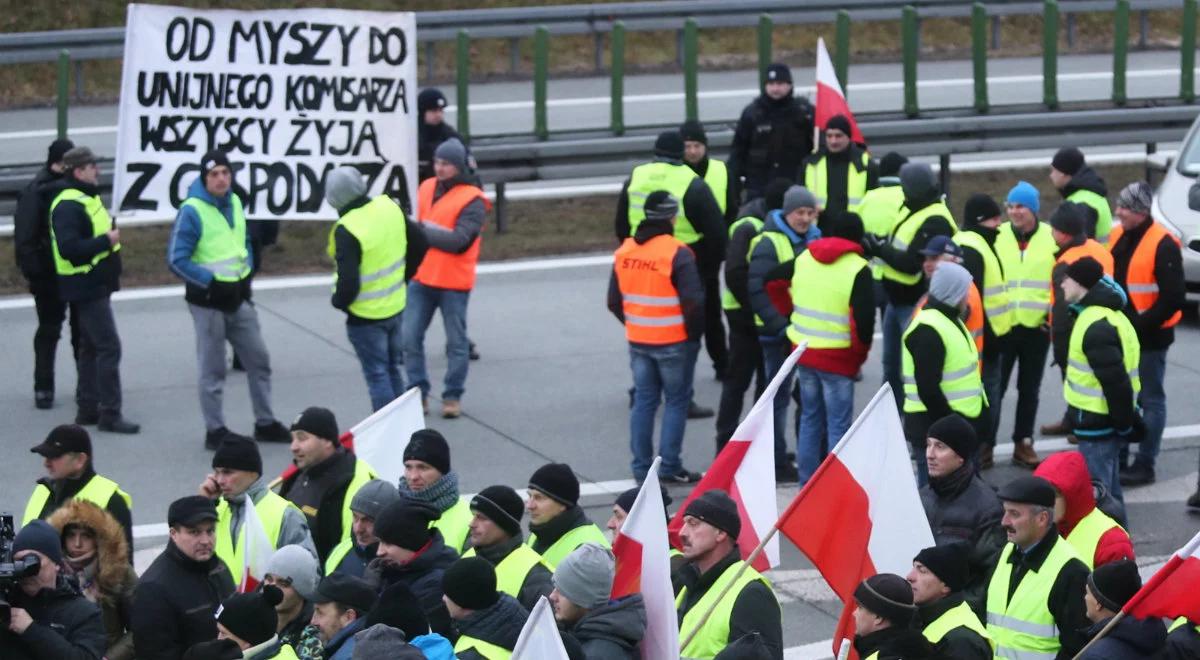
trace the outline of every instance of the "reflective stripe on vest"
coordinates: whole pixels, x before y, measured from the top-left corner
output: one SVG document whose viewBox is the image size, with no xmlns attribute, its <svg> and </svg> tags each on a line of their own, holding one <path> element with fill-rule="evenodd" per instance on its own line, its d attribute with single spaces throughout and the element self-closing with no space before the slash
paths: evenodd
<svg viewBox="0 0 1200 660">
<path fill-rule="evenodd" d="M 1013 308 L 1013 324 L 1036 329 L 1044 324 L 1049 315 L 1052 292 L 1051 280 L 1058 248 L 1052 237 L 1049 225 L 1040 222 L 1023 250 L 1018 242 L 1010 221 L 1000 226 L 994 245 L 996 253 L 1005 273 L 1009 298 Z"/>
<path fill-rule="evenodd" d="M 951 631 L 960 627 L 969 629 L 974 632 L 994 646 L 991 638 L 983 624 L 971 608 L 965 602 L 961 602 L 945 612 L 939 617 L 924 628 L 923 633 L 927 640 L 935 644 L 941 641 L 944 636 Z"/>
<path fill-rule="evenodd" d="M 454 505 L 441 514 L 439 518 L 431 523 L 430 527 L 440 531 L 446 546 L 461 554 L 466 544 L 469 528 L 469 524 L 473 515 L 470 510 L 468 498 L 461 497 Z"/>
<path fill-rule="evenodd" d="M 286 644 L 282 644 L 276 654 L 268 658 L 262 660 L 299 660 L 298 656 L 292 646 Z"/>
<path fill-rule="evenodd" d="M 132 511 L 132 501 L 131 496 L 121 490 L 116 482 L 100 475 L 93 475 L 91 479 L 76 493 L 72 499 L 86 501 L 106 510 L 113 496 L 118 495 L 124 500 L 128 509 Z M 35 487 L 27 504 L 22 521 L 22 527 L 39 518 L 44 510 L 51 497 L 51 491 L 44 485 L 39 483 Z"/>
<path fill-rule="evenodd" d="M 87 264 L 77 266 L 61 256 L 54 230 L 53 214 L 59 203 L 66 201 L 80 203 L 91 220 L 92 229 L 91 238 L 102 236 L 113 228 L 112 220 L 98 195 L 87 196 L 83 191 L 73 188 L 68 188 L 59 193 L 50 204 L 49 211 L 49 233 L 56 273 L 60 276 L 68 276 L 88 273 L 105 258 L 120 250 L 120 243 L 94 256 Z"/>
<path fill-rule="evenodd" d="M 902 339 L 902 377 L 905 397 L 903 409 L 905 413 L 925 412 L 927 407 L 918 394 L 914 368 L 915 361 L 907 346 L 906 339 L 918 326 L 925 325 L 936 331 L 942 341 L 945 351 L 940 388 L 951 409 L 968 418 L 979 417 L 985 399 L 979 372 L 979 359 L 978 352 L 969 332 L 961 321 L 948 319 L 942 312 L 930 309 L 922 309 L 904 333 Z"/>
<path fill-rule="evenodd" d="M 350 552 L 354 546 L 353 533 L 349 538 L 345 538 L 337 545 L 331 551 L 327 558 L 324 569 L 324 575 L 330 575 L 334 573 L 342 561 Z"/>
<path fill-rule="evenodd" d="M 1124 285 L 1133 308 L 1140 313 L 1152 307 L 1159 297 L 1159 287 L 1154 273 L 1159 245 L 1164 238 L 1172 239 L 1178 247 L 1181 243 L 1179 239 L 1154 220 L 1149 220 L 1151 223 L 1135 249 L 1129 264 Z M 1178 310 L 1163 323 L 1160 328 L 1169 328 L 1178 324 L 1182 317 L 1182 311 Z M 1108 245 L 1111 250 L 1124 233 L 1123 227 L 1119 225 L 1113 229 Z"/>
<path fill-rule="evenodd" d="M 769 230 L 761 232 L 751 240 L 747 254 L 747 260 L 751 258 L 756 247 L 761 240 L 769 240 L 774 246 L 777 264 L 783 264 L 795 260 L 796 256 L 794 248 L 788 236 L 778 231 Z M 761 327 L 765 324 L 759 315 L 755 312 L 754 317 L 756 327 Z"/>
<path fill-rule="evenodd" d="M 868 177 L 868 168 L 871 156 L 866 152 L 861 152 L 858 167 L 853 163 L 847 162 L 846 186 L 847 210 L 857 212 L 867 191 Z M 816 197 L 819 207 L 823 208 L 827 206 L 828 198 L 828 154 L 823 154 L 815 164 L 811 162 L 806 165 L 804 184 Z"/>
<path fill-rule="evenodd" d="M 640 245 L 632 238 L 627 238 L 614 255 L 614 270 L 622 300 L 627 340 L 634 343 L 664 345 L 687 341 L 687 332 L 678 294 L 671 280 L 673 261 L 679 249 L 685 247 L 676 237 L 664 234 L 652 238 Z"/>
<path fill-rule="evenodd" d="M 342 507 L 342 526 L 340 540 L 352 538 L 353 513 L 350 508 L 354 496 L 361 487 L 369 481 L 379 477 L 374 471 L 363 459 L 355 457 L 354 475 L 346 490 Z"/>
<path fill-rule="evenodd" d="M 1123 363 L 1129 375 L 1135 402 L 1141 388 L 1138 368 L 1140 357 L 1140 345 L 1135 331 L 1127 316 L 1121 311 L 1093 305 L 1084 308 L 1079 314 L 1072 328 L 1069 344 L 1067 369 L 1063 387 L 1064 398 L 1069 405 L 1084 411 L 1105 415 L 1110 411 L 1101 386 L 1083 350 L 1083 339 L 1088 328 L 1094 323 L 1101 320 L 1107 321 L 1117 330 L 1123 354 Z"/>
<path fill-rule="evenodd" d="M 201 234 L 190 259 L 196 265 L 211 273 L 216 280 L 222 282 L 239 282 L 250 275 L 251 269 L 246 241 L 246 223 L 240 198 L 235 194 L 229 193 L 233 226 L 219 208 L 206 201 L 191 197 L 184 200 L 181 207 L 191 208 L 197 215 L 200 223 Z"/>
<path fill-rule="evenodd" d="M 771 590 L 771 583 L 753 568 L 748 567 L 733 581 L 744 562 L 738 561 L 730 565 L 713 583 L 699 600 L 684 614 L 680 623 L 681 636 L 690 634 L 701 622 L 703 616 L 711 609 L 712 613 L 685 648 L 681 649 L 681 657 L 688 659 L 712 659 L 728 645 L 729 621 L 735 604 L 743 589 L 752 582 L 759 581 Z M 683 587 L 676 598 L 676 609 L 680 608 L 686 602 L 687 588 Z M 724 594 L 714 609 L 712 602 Z M 727 587 L 732 581 L 732 587 Z"/>
<path fill-rule="evenodd" d="M 927 219 L 934 216 L 942 216 L 948 220 L 953 232 L 955 228 L 953 217 L 949 209 L 941 200 L 912 213 L 907 213 L 907 209 L 902 209 L 902 213 L 908 214 L 892 228 L 889 238 L 891 246 L 898 251 L 905 252 Z M 923 276 L 923 270 L 910 274 L 895 269 L 890 264 L 884 263 L 882 267 L 882 275 L 884 279 L 888 279 L 904 285 L 913 285 L 918 283 Z"/>
<path fill-rule="evenodd" d="M 1094 210 L 1098 216 L 1093 238 L 1102 244 L 1107 243 L 1112 227 L 1112 213 L 1111 208 L 1106 198 L 1092 191 L 1079 189 L 1068 196 L 1065 201 L 1086 205 Z"/>
<path fill-rule="evenodd" d="M 427 251 L 413 279 L 429 287 L 463 291 L 470 291 L 474 286 L 482 236 L 482 231 L 463 253 L 454 254 L 432 247 Z M 491 203 L 480 188 L 466 184 L 457 184 L 434 202 L 433 198 L 437 184 L 437 178 L 430 178 L 420 184 L 418 195 L 418 219 L 423 222 L 427 221 L 453 232 L 461 213 L 470 203 L 477 199 L 482 201 L 486 210 L 490 210 Z"/>
<path fill-rule="evenodd" d="M 806 340 L 810 349 L 830 349 L 849 348 L 852 344 L 851 294 L 859 271 L 869 266 L 862 256 L 853 252 L 846 252 L 831 263 L 822 263 L 813 256 L 811 251 L 805 251 L 796 259 L 791 288 L 793 308 L 787 333 L 789 340 L 796 345 Z"/>
<path fill-rule="evenodd" d="M 984 318 L 982 299 L 977 288 L 973 282 L 969 285 L 967 301 L 968 307 L 968 315 L 964 323 L 971 336 L 980 355 L 980 366 L 982 370 L 982 355 L 985 343 Z M 920 299 L 915 307 L 909 324 L 925 306 L 928 299 L 928 294 L 924 294 Z"/>
<path fill-rule="evenodd" d="M 512 651 L 476 638 L 465 635 L 461 635 L 456 642 L 453 649 L 457 656 L 471 649 L 488 660 L 507 660 L 512 657 Z"/>
<path fill-rule="evenodd" d="M 218 517 L 215 529 L 215 554 L 225 563 L 233 577 L 234 585 L 239 585 L 243 576 L 246 523 L 246 517 L 243 513 L 235 547 L 232 537 L 231 527 L 232 521 L 232 506 L 222 497 L 216 507 Z M 285 511 L 290 507 L 295 508 L 295 505 L 268 489 L 261 499 L 253 505 L 272 550 L 277 549 Z"/>
<path fill-rule="evenodd" d="M 745 216 L 735 221 L 729 228 L 729 237 L 731 238 L 737 230 L 744 225 L 749 224 L 754 227 L 755 234 L 760 233 L 763 226 L 763 220 L 752 216 Z M 732 311 L 741 309 L 741 305 L 733 294 L 726 284 L 722 291 L 722 308 L 726 310 Z M 742 264 L 746 264 L 746 260 L 743 260 Z"/>
<path fill-rule="evenodd" d="M 1189 624 L 1189 620 L 1185 617 L 1179 617 L 1174 621 L 1168 629 L 1168 633 L 1172 632 L 1177 629 L 1187 626 Z M 1195 628 L 1197 633 L 1200 633 L 1200 625 L 1196 625 Z"/>
<path fill-rule="evenodd" d="M 406 270 L 407 231 L 404 213 L 395 202 L 382 194 L 363 206 L 351 210 L 340 218 L 329 234 L 328 251 L 330 256 L 335 257 L 334 233 L 339 226 L 345 228 L 358 242 L 361 248 L 359 268 L 359 291 L 348 311 L 356 317 L 375 320 L 390 318 L 401 312 L 406 305 L 406 283 L 404 278 Z M 335 286 L 338 275 L 335 270 Z"/>
<path fill-rule="evenodd" d="M 526 545 L 519 545 L 494 567 L 497 581 L 497 590 L 518 599 L 521 590 L 530 571 L 536 566 L 541 565 L 552 571 L 550 566 L 544 561 L 543 557 Z M 473 557 L 477 554 L 475 548 L 470 548 L 461 557 L 466 558 Z"/>
<path fill-rule="evenodd" d="M 1078 556 L 1069 544 L 1054 537 L 1054 544 L 1038 571 L 1027 570 L 1009 600 L 1008 595 L 1013 566 L 1008 561 L 1015 547 L 1012 543 L 1006 545 L 999 559 L 987 589 L 987 631 L 995 643 L 997 658 L 1009 658 L 1041 660 L 1053 660 L 1061 647 L 1058 630 L 1047 604 L 1049 594 L 1058 575 L 1066 564 Z"/>
<path fill-rule="evenodd" d="M 1084 257 L 1091 257 L 1101 264 L 1104 274 L 1112 277 L 1114 273 L 1114 262 L 1111 253 L 1093 239 L 1087 239 L 1083 244 L 1065 249 L 1056 259 L 1056 266 L 1060 264 L 1069 265 Z M 1050 322 L 1053 323 L 1053 312 L 1057 294 L 1052 287 L 1051 294 L 1051 303 Z"/>
<path fill-rule="evenodd" d="M 725 161 L 709 158 L 704 180 L 709 187 L 723 215 L 727 209 L 728 181 L 728 173 Z M 682 205 L 682 195 L 678 200 Z"/>
<path fill-rule="evenodd" d="M 1079 556 L 1091 570 L 1094 566 L 1095 555 L 1101 538 L 1110 530 L 1116 528 L 1126 532 L 1120 524 L 1097 507 L 1095 507 L 1091 512 L 1078 521 L 1066 538 L 1067 542 L 1074 548 Z"/>
<path fill-rule="evenodd" d="M 955 242 L 962 247 L 968 247 L 976 251 L 982 258 L 984 267 L 982 301 L 983 310 L 986 314 L 986 319 L 994 334 L 999 337 L 1008 333 L 1013 324 L 1013 306 L 1009 297 L 1004 270 L 994 250 L 978 232 L 964 231 L 955 235 Z"/>
<path fill-rule="evenodd" d="M 552 571 L 568 555 L 576 548 L 585 543 L 595 543 L 607 549 L 611 547 L 609 541 L 602 531 L 594 524 L 589 523 L 570 530 L 540 555 L 545 563 Z M 536 543 L 537 538 L 536 534 L 532 534 L 525 544 L 531 547 Z"/>
<path fill-rule="evenodd" d="M 674 237 L 687 244 L 695 243 L 703 237 L 693 226 L 685 212 L 684 197 L 693 179 L 699 177 L 686 165 L 657 161 L 637 166 L 633 169 L 627 190 L 628 202 L 628 217 L 631 237 L 635 234 L 638 227 L 645 217 L 644 204 L 647 197 L 655 191 L 665 190 L 675 197 L 679 204 L 674 227 Z"/>
</svg>

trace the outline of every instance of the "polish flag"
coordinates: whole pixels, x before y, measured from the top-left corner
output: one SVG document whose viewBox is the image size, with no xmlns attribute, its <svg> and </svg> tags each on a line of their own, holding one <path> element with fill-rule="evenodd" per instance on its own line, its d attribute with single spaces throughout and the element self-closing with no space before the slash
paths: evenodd
<svg viewBox="0 0 1200 660">
<path fill-rule="evenodd" d="M 817 49 L 816 88 L 816 104 L 814 122 L 816 128 L 823 131 L 829 119 L 838 114 L 843 115 L 849 120 L 852 132 L 851 141 L 862 146 L 866 143 L 848 103 L 823 40 L 819 37 Z"/>
<path fill-rule="evenodd" d="M 241 527 L 239 541 L 242 545 L 243 566 L 237 590 L 238 593 L 248 593 L 256 591 L 266 573 L 266 569 L 275 549 L 257 513 L 256 508 L 250 498 L 246 497 L 243 504 L 243 521 Z"/>
<path fill-rule="evenodd" d="M 656 457 L 638 494 L 611 547 L 617 561 L 611 598 L 618 599 L 640 592 L 643 596 L 648 624 L 640 646 L 642 660 L 654 660 L 679 657 L 679 635 L 677 613 L 671 577 L 666 518 L 658 477 L 658 471 L 661 457 Z"/>
<path fill-rule="evenodd" d="M 780 518 L 779 528 L 811 561 L 846 606 L 833 639 L 835 657 L 843 640 L 853 639 L 853 591 L 862 580 L 879 573 L 907 574 L 918 551 L 935 544 L 919 496 L 899 415 L 889 386 L 883 385 Z"/>
<path fill-rule="evenodd" d="M 1168 618 L 1186 617 L 1192 624 L 1200 624 L 1200 590 L 1195 589 L 1200 583 L 1200 532 L 1181 549 L 1175 552 L 1171 557 L 1124 606 L 1123 611 L 1127 616 L 1142 619 L 1155 617 Z"/>
<path fill-rule="evenodd" d="M 678 534 L 683 525 L 684 512 L 691 501 L 706 491 L 716 489 L 725 490 L 737 502 L 741 521 L 741 532 L 737 541 L 743 559 L 747 559 L 764 538 L 771 537 L 751 566 L 762 573 L 780 563 L 778 539 L 771 534 L 778 518 L 778 505 L 776 500 L 773 399 L 784 379 L 793 369 L 806 344 L 802 343 L 790 354 L 743 421 L 739 424 L 732 437 L 676 513 L 669 526 L 672 544 L 680 548 Z"/>
<path fill-rule="evenodd" d="M 511 656 L 512 660 L 569 660 L 554 617 L 551 605 L 545 596 L 542 596 L 534 607 L 521 631 Z"/>
</svg>

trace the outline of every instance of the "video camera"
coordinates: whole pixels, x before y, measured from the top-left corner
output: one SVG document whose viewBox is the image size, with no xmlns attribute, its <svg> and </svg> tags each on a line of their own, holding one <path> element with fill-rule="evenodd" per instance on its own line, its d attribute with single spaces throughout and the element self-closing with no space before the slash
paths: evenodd
<svg viewBox="0 0 1200 660">
<path fill-rule="evenodd" d="M 40 558 L 35 554 L 28 554 L 20 560 L 13 560 L 13 548 L 15 537 L 15 528 L 13 514 L 5 512 L 0 514 L 0 626 L 7 627 L 10 619 L 11 607 L 8 601 L 9 595 L 16 587 L 20 579 L 37 575 L 40 569 Z"/>
</svg>

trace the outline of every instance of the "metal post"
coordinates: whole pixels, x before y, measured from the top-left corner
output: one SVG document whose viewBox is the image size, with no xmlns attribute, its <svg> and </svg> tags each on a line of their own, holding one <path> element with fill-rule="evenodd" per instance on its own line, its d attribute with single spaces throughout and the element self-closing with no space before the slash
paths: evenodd
<svg viewBox="0 0 1200 660">
<path fill-rule="evenodd" d="M 594 71 L 598 73 L 603 70 L 604 58 L 604 33 L 597 31 L 593 33 L 594 49 Z"/>
<path fill-rule="evenodd" d="M 685 21 L 684 34 L 684 48 L 685 60 L 684 65 L 685 87 L 685 115 L 688 120 L 698 119 L 698 27 L 695 19 L 689 18 Z"/>
<path fill-rule="evenodd" d="M 849 12 L 843 9 L 838 11 L 836 24 L 834 66 L 836 74 L 844 94 L 848 100 L 848 77 L 850 29 L 851 26 Z"/>
<path fill-rule="evenodd" d="M 1114 104 L 1119 106 L 1125 104 L 1127 99 L 1126 82 L 1129 31 L 1129 0 L 1117 0 L 1114 15 L 1113 77 L 1112 98 Z"/>
<path fill-rule="evenodd" d="M 1068 12 L 1065 17 L 1066 19 L 1066 44 L 1069 49 L 1074 48 L 1076 15 L 1073 13 Z"/>
<path fill-rule="evenodd" d="M 534 133 L 540 141 L 548 138 L 547 102 L 548 98 L 547 88 L 549 44 L 549 33 L 545 26 L 539 26 L 535 32 L 534 55 Z"/>
<path fill-rule="evenodd" d="M 992 17 L 991 25 L 992 33 L 991 42 L 992 40 L 991 48 L 997 50 L 1000 48 L 1001 38 L 1001 17 L 998 15 Z"/>
<path fill-rule="evenodd" d="M 68 125 L 69 91 L 70 63 L 70 54 L 68 49 L 62 49 L 59 54 L 57 70 L 57 134 L 59 139 L 67 139 Z"/>
<path fill-rule="evenodd" d="M 911 5 L 907 5 L 903 8 L 902 19 L 902 43 L 904 90 L 904 111 L 910 117 L 914 117 L 919 113 L 917 89 L 917 63 L 919 46 L 918 41 L 918 16 L 916 8 Z"/>
<path fill-rule="evenodd" d="M 82 60 L 74 60 L 75 99 L 81 101 L 84 96 L 84 69 Z"/>
<path fill-rule="evenodd" d="M 504 234 L 507 230 L 508 221 L 506 210 L 507 210 L 506 195 L 506 183 L 502 181 L 495 183 L 495 194 L 494 205 L 496 216 L 496 225 L 498 234 Z"/>
<path fill-rule="evenodd" d="M 1058 5 L 1056 0 L 1045 0 L 1043 14 L 1043 90 L 1044 104 L 1049 108 L 1053 109 L 1058 106 L 1057 89 L 1057 56 L 1059 17 Z"/>
<path fill-rule="evenodd" d="M 770 15 L 764 13 L 760 15 L 758 24 L 757 37 L 759 80 L 760 89 L 766 83 L 766 72 L 772 58 L 773 34 L 773 20 Z"/>
<path fill-rule="evenodd" d="M 425 44 L 426 81 L 431 83 L 434 78 L 435 72 L 435 47 L 436 43 L 432 41 L 427 41 Z"/>
<path fill-rule="evenodd" d="M 457 130 L 465 140 L 470 140 L 469 109 L 469 91 L 470 49 L 468 30 L 460 29 L 457 34 L 456 51 L 456 80 Z"/>
<path fill-rule="evenodd" d="M 1148 11 L 1142 10 L 1139 14 L 1139 42 L 1138 46 L 1140 50 L 1144 50 L 1147 46 L 1149 23 Z"/>
<path fill-rule="evenodd" d="M 945 198 L 946 203 L 949 204 L 950 200 L 950 185 L 951 173 L 950 169 L 951 155 L 948 153 L 939 154 L 939 179 L 941 190 Z"/>
<path fill-rule="evenodd" d="M 1157 144 L 1153 142 L 1149 142 L 1145 144 L 1145 153 L 1147 157 L 1145 160 L 1144 175 L 1144 181 L 1150 182 L 1153 175 L 1153 171 L 1149 163 L 1149 156 L 1157 152 Z"/>
<path fill-rule="evenodd" d="M 613 26 L 611 37 L 611 89 L 610 93 L 611 105 L 611 129 L 614 135 L 623 135 L 625 130 L 623 112 L 623 100 L 625 60 L 625 29 L 623 21 L 617 21 Z"/>
<path fill-rule="evenodd" d="M 1196 36 L 1197 0 L 1184 0 L 1182 29 L 1181 34 L 1181 71 L 1180 96 L 1183 101 L 1190 103 L 1195 100 L 1194 80 Z"/>
<path fill-rule="evenodd" d="M 509 46 L 510 64 L 510 74 L 515 75 L 519 72 L 520 64 L 520 40 L 516 37 L 511 37 L 508 41 Z"/>
<path fill-rule="evenodd" d="M 971 32 L 974 87 L 974 103 L 976 111 L 980 113 L 986 113 L 989 109 L 987 74 L 987 14 L 985 6 L 980 2 L 975 2 L 972 8 L 972 28 Z"/>
</svg>

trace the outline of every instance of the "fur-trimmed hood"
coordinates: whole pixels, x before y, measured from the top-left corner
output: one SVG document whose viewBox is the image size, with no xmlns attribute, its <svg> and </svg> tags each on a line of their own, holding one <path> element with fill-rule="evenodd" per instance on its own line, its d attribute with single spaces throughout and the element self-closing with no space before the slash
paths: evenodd
<svg viewBox="0 0 1200 660">
<path fill-rule="evenodd" d="M 122 591 L 129 572 L 129 548 L 121 525 L 108 512 L 89 502 L 72 498 L 51 515 L 47 522 L 58 530 L 61 535 L 66 526 L 77 525 L 93 530 L 96 541 L 97 569 L 96 580 L 101 592 L 106 598 L 118 594 Z"/>
</svg>

